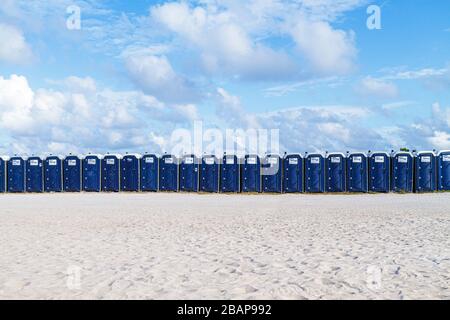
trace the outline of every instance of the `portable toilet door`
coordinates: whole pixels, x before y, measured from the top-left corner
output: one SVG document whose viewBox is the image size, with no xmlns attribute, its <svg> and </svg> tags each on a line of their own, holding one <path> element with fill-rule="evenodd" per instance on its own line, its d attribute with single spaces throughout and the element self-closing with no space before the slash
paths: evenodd
<svg viewBox="0 0 450 320">
<path fill-rule="evenodd" d="M 17 156 L 13 156 L 7 163 L 7 191 L 12 193 L 21 192 L 25 192 L 25 162 L 23 158 Z"/>
<path fill-rule="evenodd" d="M 160 157 L 159 168 L 159 191 L 172 191 L 176 192 L 178 188 L 178 167 L 177 158 L 172 155 L 167 154 Z"/>
<path fill-rule="evenodd" d="M 346 170 L 347 192 L 357 192 L 364 193 L 368 192 L 368 182 L 367 159 L 367 155 L 363 153 L 352 153 L 347 156 L 346 162 Z"/>
<path fill-rule="evenodd" d="M 218 159 L 213 155 L 207 155 L 202 157 L 202 161 L 200 167 L 200 191 L 207 192 L 219 192 L 219 166 Z"/>
<path fill-rule="evenodd" d="M 139 186 L 140 176 L 139 178 L 140 169 L 139 167 L 141 156 L 137 154 L 126 154 L 121 161 L 121 191 L 138 192 L 139 190 Z"/>
<path fill-rule="evenodd" d="M 43 179 L 43 162 L 41 158 L 35 156 L 31 156 L 26 161 L 26 192 L 33 192 L 38 193 L 43 192 L 43 184 L 44 186 Z"/>
<path fill-rule="evenodd" d="M 422 192 L 432 192 L 436 190 L 436 158 L 435 153 L 431 151 L 427 152 L 418 152 L 415 158 L 415 191 L 419 193 Z"/>
<path fill-rule="evenodd" d="M 82 168 L 83 176 L 83 190 L 87 192 L 101 192 L 101 156 L 97 155 L 91 155 L 91 154 L 84 157 L 82 161 L 83 164 Z"/>
<path fill-rule="evenodd" d="M 157 156 L 153 154 L 144 154 L 140 159 L 140 190 L 144 192 L 154 192 L 158 191 L 158 163 L 159 161 Z"/>
<path fill-rule="evenodd" d="M 220 188 L 221 192 L 228 193 L 238 193 L 240 188 L 240 166 L 238 157 L 235 155 L 227 155 L 225 154 L 222 159 L 222 162 L 220 172 Z"/>
<path fill-rule="evenodd" d="M 82 163 L 81 159 L 77 156 L 71 154 L 65 158 L 63 162 L 63 187 L 65 192 L 80 192 L 82 188 Z"/>
<path fill-rule="evenodd" d="M 261 166 L 260 159 L 258 155 L 245 155 L 242 165 L 241 172 L 241 188 L 242 192 L 261 192 Z"/>
<path fill-rule="evenodd" d="M 321 193 L 325 192 L 325 174 L 324 159 L 323 155 L 317 153 L 315 154 L 309 154 L 306 156 L 305 171 L 305 186 L 306 192 L 315 193 Z"/>
<path fill-rule="evenodd" d="M 107 192 L 120 192 L 120 165 L 121 155 L 107 154 L 101 160 L 101 177 L 102 181 L 101 185 L 102 187 L 102 191 Z"/>
<path fill-rule="evenodd" d="M 188 154 L 190 155 L 185 155 L 181 158 L 179 170 L 179 190 L 186 192 L 197 192 L 199 189 L 199 160 L 194 154 Z"/>
<path fill-rule="evenodd" d="M 8 160 L 8 158 L 6 157 L 0 157 L 0 193 L 5 193 L 6 191 L 7 180 L 6 179 L 7 176 L 6 171 L 6 164 Z"/>
<path fill-rule="evenodd" d="M 303 157 L 299 154 L 290 154 L 285 156 L 283 160 L 283 179 L 282 183 L 283 187 L 283 192 L 288 193 L 299 193 L 303 192 Z"/>
<path fill-rule="evenodd" d="M 413 179 L 414 177 L 413 172 L 414 168 L 413 159 L 414 159 L 412 154 L 408 152 L 397 152 L 392 155 L 391 160 L 391 167 L 392 165 L 391 174 L 391 190 L 395 192 L 413 192 Z"/>
<path fill-rule="evenodd" d="M 386 193 L 390 191 L 390 156 L 385 152 L 375 152 L 370 154 L 368 159 L 369 163 L 369 191 L 374 192 L 382 192 Z"/>
<path fill-rule="evenodd" d="M 345 178 L 345 172 L 346 162 L 345 164 L 346 156 L 342 153 L 328 153 L 326 159 L 326 175 L 325 180 L 326 186 L 326 192 L 345 192 L 346 190 L 345 185 L 346 187 Z"/>
<path fill-rule="evenodd" d="M 264 157 L 261 168 L 262 182 L 263 188 L 263 192 L 274 193 L 281 193 L 282 189 L 282 170 L 281 159 L 279 155 L 269 154 Z"/>
<path fill-rule="evenodd" d="M 443 151 L 439 152 L 437 156 L 438 166 L 438 190 L 441 191 L 450 191 L 450 150 L 446 151 Z"/>
<path fill-rule="evenodd" d="M 61 192 L 63 188 L 63 162 L 61 157 L 49 155 L 44 162 L 44 188 L 46 192 Z"/>
</svg>

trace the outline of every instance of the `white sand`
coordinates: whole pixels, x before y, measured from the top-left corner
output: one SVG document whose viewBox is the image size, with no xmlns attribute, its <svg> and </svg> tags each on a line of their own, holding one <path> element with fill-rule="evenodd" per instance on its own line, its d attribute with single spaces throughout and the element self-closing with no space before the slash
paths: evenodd
<svg viewBox="0 0 450 320">
<path fill-rule="evenodd" d="M 450 299 L 450 194 L 402 195 L 218 195 L 159 194 L 94 194 L 0 195 L 0 298 L 75 299 L 253 299 L 257 298 L 280 299 L 410 299 L 417 298 Z"/>
</svg>

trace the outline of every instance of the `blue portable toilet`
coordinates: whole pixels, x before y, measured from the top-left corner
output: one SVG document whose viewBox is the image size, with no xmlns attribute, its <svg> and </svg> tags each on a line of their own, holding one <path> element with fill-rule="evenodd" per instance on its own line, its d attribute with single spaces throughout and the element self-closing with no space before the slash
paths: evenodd
<svg viewBox="0 0 450 320">
<path fill-rule="evenodd" d="M 274 154 L 270 154 L 265 156 L 262 162 L 261 168 L 262 182 L 263 192 L 274 193 L 282 193 L 282 162 L 280 156 Z"/>
<path fill-rule="evenodd" d="M 199 189 L 199 160 L 194 154 L 188 154 L 190 155 L 185 155 L 181 158 L 180 162 L 179 173 L 179 190 L 187 192 L 197 192 Z"/>
<path fill-rule="evenodd" d="M 417 153 L 415 159 L 415 191 L 420 193 L 421 192 L 431 192 L 436 191 L 437 187 L 436 186 L 436 154 L 432 151 L 423 151 Z"/>
<path fill-rule="evenodd" d="M 222 159 L 222 162 L 220 172 L 220 188 L 221 192 L 228 193 L 238 193 L 240 190 L 240 166 L 238 157 L 235 155 L 227 155 L 225 154 Z"/>
<path fill-rule="evenodd" d="M 326 157 L 325 186 L 326 192 L 346 192 L 346 177 L 345 173 L 346 163 L 346 156 L 342 153 L 328 153 Z"/>
<path fill-rule="evenodd" d="M 242 162 L 241 173 L 241 192 L 261 192 L 261 166 L 260 159 L 258 155 L 245 155 L 245 156 Z"/>
<path fill-rule="evenodd" d="M 121 174 L 120 166 L 120 162 L 122 158 L 121 155 L 115 154 L 106 154 L 101 160 L 101 183 L 102 191 L 107 192 L 120 192 L 120 172 Z"/>
<path fill-rule="evenodd" d="M 323 155 L 318 153 L 311 154 L 307 154 L 305 161 L 305 191 L 312 193 L 321 193 L 325 192 L 325 163 Z"/>
<path fill-rule="evenodd" d="M 391 161 L 391 190 L 395 192 L 413 192 L 414 166 L 414 159 L 413 155 L 409 152 L 397 152 L 392 154 Z"/>
<path fill-rule="evenodd" d="M 7 163 L 7 191 L 15 193 L 18 192 L 25 192 L 25 163 L 24 159 L 18 156 L 13 156 L 15 157 L 11 157 Z"/>
<path fill-rule="evenodd" d="M 138 154 L 126 154 L 123 158 L 121 162 L 121 191 L 139 192 L 140 170 L 140 160 L 142 156 Z"/>
<path fill-rule="evenodd" d="M 43 192 L 44 181 L 43 178 L 43 163 L 42 159 L 36 156 L 33 156 L 28 158 L 25 162 L 26 168 L 26 191 L 29 192 L 37 192 L 35 193 Z"/>
<path fill-rule="evenodd" d="M 63 160 L 63 187 L 65 192 L 80 192 L 82 188 L 82 161 L 79 157 L 75 155 L 70 154 Z"/>
<path fill-rule="evenodd" d="M 283 163 L 283 183 L 282 181 L 283 188 L 283 192 L 288 193 L 300 193 L 304 191 L 303 180 L 303 170 L 304 172 L 303 163 L 303 157 L 299 154 L 290 154 L 284 156 Z"/>
<path fill-rule="evenodd" d="M 159 163 L 159 190 L 162 191 L 174 191 L 174 192 L 178 191 L 178 166 L 177 159 L 174 155 L 166 154 L 160 158 Z"/>
<path fill-rule="evenodd" d="M 101 192 L 101 164 L 102 156 L 98 155 L 90 154 L 84 157 L 82 161 L 83 190 L 89 192 Z"/>
<path fill-rule="evenodd" d="M 444 151 L 440 151 L 437 156 L 438 168 L 438 172 L 437 176 L 438 180 L 438 190 L 441 191 L 450 191 L 450 150 L 446 150 Z"/>
<path fill-rule="evenodd" d="M 158 164 L 159 160 L 157 156 L 153 154 L 149 154 L 145 153 L 140 159 L 140 190 L 144 192 L 150 192 L 150 191 L 154 192 L 158 191 Z"/>
<path fill-rule="evenodd" d="M 44 188 L 46 192 L 61 192 L 63 188 L 63 161 L 61 157 L 50 155 L 45 159 L 44 164 Z"/>
<path fill-rule="evenodd" d="M 200 167 L 200 174 L 199 187 L 200 191 L 207 192 L 219 192 L 219 166 L 218 159 L 213 155 L 204 155 L 202 159 Z"/>
<path fill-rule="evenodd" d="M 346 170 L 347 192 L 357 192 L 364 193 L 368 192 L 368 166 L 367 155 L 361 152 L 349 153 L 346 162 Z"/>
<path fill-rule="evenodd" d="M 369 164 L 369 191 L 374 192 L 382 192 L 386 193 L 390 191 L 390 157 L 388 153 L 384 152 L 369 152 L 368 160 Z"/>
<path fill-rule="evenodd" d="M 7 179 L 6 168 L 6 163 L 8 162 L 9 158 L 5 156 L 0 156 L 0 193 L 2 193 L 6 192 L 6 188 L 7 182 L 6 177 Z"/>
</svg>

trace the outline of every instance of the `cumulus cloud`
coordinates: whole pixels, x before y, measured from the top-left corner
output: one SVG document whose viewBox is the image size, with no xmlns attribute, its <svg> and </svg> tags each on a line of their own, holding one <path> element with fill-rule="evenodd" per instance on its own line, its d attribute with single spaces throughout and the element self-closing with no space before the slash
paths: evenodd
<svg viewBox="0 0 450 320">
<path fill-rule="evenodd" d="M 428 141 L 438 150 L 450 150 L 450 133 L 445 131 L 434 131 L 432 136 L 428 137 Z"/>
<path fill-rule="evenodd" d="M 237 128 L 250 129 L 248 128 L 256 129 L 260 127 L 260 125 L 257 120 L 255 116 L 246 112 L 241 103 L 240 98 L 236 96 L 231 94 L 222 88 L 217 88 L 217 94 L 218 102 L 216 110 L 216 114 L 220 119 L 224 119 L 226 123 L 233 126 Z"/>
<path fill-rule="evenodd" d="M 245 22 L 236 18 L 235 12 L 228 10 L 219 11 L 214 5 L 204 7 L 200 5 L 191 8 L 186 2 L 173 2 L 156 6 L 151 9 L 151 16 L 176 35 L 186 42 L 188 47 L 195 50 L 199 50 L 204 71 L 214 74 L 223 74 L 248 79 L 266 79 L 281 78 L 291 75 L 296 68 L 295 64 L 286 53 L 281 50 L 277 51 L 253 39 L 245 25 Z"/>
<path fill-rule="evenodd" d="M 259 121 L 267 128 L 279 128 L 281 143 L 283 149 L 291 152 L 303 152 L 307 151 L 312 152 L 358 150 L 365 150 L 375 143 L 379 146 L 383 144 L 378 134 L 374 131 L 365 128 L 363 122 L 366 120 L 370 113 L 368 109 L 362 107 L 340 106 L 313 106 L 309 107 L 305 106 L 256 115 Z"/>
<path fill-rule="evenodd" d="M 354 33 L 332 28 L 328 22 L 322 21 L 311 21 L 306 18 L 301 18 L 299 22 L 292 28 L 291 33 L 299 49 L 316 70 L 322 73 L 331 74 L 344 74 L 353 70 L 357 52 L 354 42 Z"/>
<path fill-rule="evenodd" d="M 151 147 L 156 153 L 159 149 L 160 136 L 169 134 L 174 127 L 180 124 L 188 124 L 199 117 L 196 105 L 177 105 L 165 104 L 154 97 L 138 91 L 115 91 L 106 88 L 98 89 L 94 79 L 70 77 L 62 81 L 65 85 L 65 90 L 61 91 L 45 88 L 33 90 L 24 76 L 13 75 L 8 78 L 0 77 L 0 129 L 9 143 L 7 153 L 18 152 L 34 153 L 43 152 L 82 152 L 93 151 L 97 152 L 131 150 L 138 151 Z M 154 141 L 155 136 L 159 139 Z"/>
<path fill-rule="evenodd" d="M 23 34 L 21 30 L 20 30 L 14 26 L 2 23 L 0 23 L 0 61 L 11 63 L 19 64 L 28 63 L 32 58 L 32 51 Z"/>
<path fill-rule="evenodd" d="M 231 0 L 224 2 L 213 1 L 173 2 L 156 5 L 151 8 L 151 18 L 165 27 L 174 39 L 183 41 L 183 50 L 188 49 L 198 53 L 204 71 L 214 75 L 223 75 L 252 80 L 275 80 L 297 78 L 306 70 L 323 74 L 342 74 L 350 72 L 354 69 L 357 55 L 354 32 L 334 28 L 332 24 L 340 15 L 361 5 L 364 1 L 357 0 L 325 1 L 281 1 L 277 0 L 244 2 Z M 298 59 L 289 48 L 293 45 L 281 47 L 270 41 L 275 39 L 294 42 L 303 59 Z"/>
<path fill-rule="evenodd" d="M 290 152 L 319 151 L 344 151 L 385 150 L 398 149 L 404 147 L 421 150 L 435 149 L 450 149 L 449 139 L 450 129 L 450 108 L 443 108 L 436 102 L 430 109 L 431 117 L 424 117 L 418 122 L 413 122 L 409 124 L 401 124 L 395 119 L 385 120 L 384 111 L 411 105 L 412 101 L 403 101 L 386 105 L 386 108 L 375 109 L 362 106 L 331 105 L 327 106 L 305 106 L 262 113 L 254 113 L 246 111 L 239 98 L 220 88 L 218 89 L 219 105 L 217 111 L 218 118 L 225 120 L 225 125 L 232 128 L 279 129 L 281 149 Z M 383 124 L 373 125 L 381 120 Z"/>
<path fill-rule="evenodd" d="M 128 56 L 125 61 L 127 70 L 132 79 L 136 84 L 140 88 L 147 93 L 153 95 L 162 101 L 176 103 L 182 103 L 195 101 L 199 98 L 194 86 L 185 78 L 177 74 L 168 60 L 165 56 L 161 56 L 137 54 Z"/>
<path fill-rule="evenodd" d="M 12 75 L 10 79 L 5 79 L 0 76 L 0 123 L 2 127 L 12 131 L 14 133 L 26 132 L 32 126 L 33 120 L 31 115 L 34 99 L 34 93 L 28 85 L 28 81 L 25 77 L 14 75 Z"/>
<path fill-rule="evenodd" d="M 96 90 L 96 85 L 95 80 L 90 77 L 86 77 L 84 78 L 73 76 L 68 76 L 64 81 L 65 86 L 71 91 L 74 92 L 95 92 Z"/>
</svg>

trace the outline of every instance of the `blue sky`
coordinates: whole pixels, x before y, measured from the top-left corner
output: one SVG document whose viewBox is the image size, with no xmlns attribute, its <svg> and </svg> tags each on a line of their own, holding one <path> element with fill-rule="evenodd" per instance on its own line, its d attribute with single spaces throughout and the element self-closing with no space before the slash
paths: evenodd
<svg viewBox="0 0 450 320">
<path fill-rule="evenodd" d="M 18 153 L 39 153 L 152 151 L 161 152 L 170 149 L 172 131 L 177 128 L 191 129 L 194 120 L 202 120 L 204 126 L 224 129 L 279 128 L 282 151 L 299 152 L 324 150 L 337 151 L 379 149 L 388 150 L 406 147 L 413 149 L 450 149 L 450 3 L 445 0 L 435 0 L 431 6 L 426 0 L 407 1 L 325 0 L 257 0 L 243 2 L 235 0 L 163 1 L 38 0 L 8 0 L 0 2 L 0 152 L 5 154 Z M 367 9 L 371 4 L 380 7 L 381 29 L 369 30 Z M 70 30 L 66 21 L 72 17 L 67 8 L 71 6 L 80 7 L 81 29 Z"/>
</svg>

